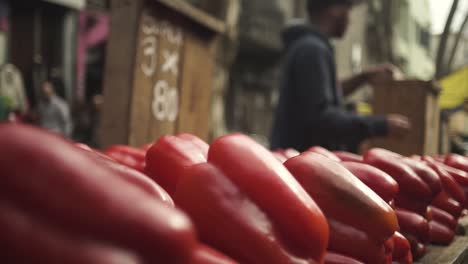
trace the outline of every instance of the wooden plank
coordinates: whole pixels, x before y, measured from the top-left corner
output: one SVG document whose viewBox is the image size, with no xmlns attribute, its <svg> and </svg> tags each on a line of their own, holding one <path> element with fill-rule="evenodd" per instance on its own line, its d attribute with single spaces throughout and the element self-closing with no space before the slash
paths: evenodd
<svg viewBox="0 0 468 264">
<path fill-rule="evenodd" d="M 130 130 L 130 136 L 129 141 L 132 146 L 140 146 L 149 142 L 148 135 L 151 128 L 153 117 L 151 108 L 152 104 L 153 96 L 154 79 L 156 74 L 158 65 L 159 37 L 156 33 L 156 20 L 152 15 L 145 10 L 140 19 L 140 23 L 135 66 L 134 70 L 133 95 L 131 111 Z"/>
<path fill-rule="evenodd" d="M 183 48 L 185 41 L 185 34 L 183 30 L 183 18 L 179 16 L 174 16 L 160 10 L 153 10 L 152 16 L 156 19 L 156 24 L 158 32 L 158 40 L 157 65 L 156 72 L 153 77 L 151 112 L 152 117 L 146 139 L 148 141 L 152 141 L 166 134 L 174 134 L 176 131 L 176 126 L 180 111 L 180 81 L 181 77 L 184 73 L 181 69 L 184 62 L 183 54 Z"/>
<path fill-rule="evenodd" d="M 376 89 L 374 97 L 374 113 L 378 115 L 385 115 L 393 113 L 408 116 L 412 124 L 411 132 L 402 139 L 388 138 L 377 139 L 373 140 L 373 145 L 376 146 L 386 148 L 405 155 L 421 154 L 433 154 L 437 153 L 438 139 L 438 119 L 439 111 L 436 105 L 437 100 L 435 96 L 430 93 L 432 83 L 428 82 L 416 81 L 408 80 L 410 81 L 399 81 L 389 82 L 382 86 Z"/>
<path fill-rule="evenodd" d="M 114 144 L 124 144 L 128 143 L 129 133 L 130 111 L 130 103 L 132 95 L 132 91 L 133 77 L 134 61 L 136 50 L 135 45 L 138 32 L 138 25 L 140 14 L 142 7 L 142 0 L 112 0 L 111 5 L 111 31 L 108 43 L 104 82 L 104 103 L 102 112 L 101 125 L 99 131 L 99 142 L 102 148 Z"/>
<path fill-rule="evenodd" d="M 178 121 L 177 132 L 193 133 L 207 142 L 209 134 L 210 113 L 211 105 L 211 99 L 213 83 L 213 72 L 215 47 L 215 43 L 209 39 L 205 39 L 190 33 L 187 33 L 185 48 L 185 62 L 183 66 L 183 74 L 181 86 L 181 96 L 180 116 Z"/>
<path fill-rule="evenodd" d="M 185 16 L 191 20 L 212 31 L 216 33 L 225 33 L 225 24 L 220 20 L 212 16 L 201 10 L 194 7 L 190 4 L 185 1 L 181 0 L 155 0 L 159 3 Z"/>
<path fill-rule="evenodd" d="M 415 263 L 417 264 L 463 264 L 468 263 L 468 237 L 463 237 L 457 236 L 450 246 L 428 246 L 428 253 L 419 261 Z"/>
<path fill-rule="evenodd" d="M 427 102 L 426 107 L 426 117 L 425 121 L 426 123 L 425 138 L 425 142 L 424 146 L 425 148 L 424 153 L 430 155 L 434 155 L 439 153 L 440 129 L 440 113 L 439 102 L 438 97 L 430 93 L 425 96 L 427 97 L 426 102 Z"/>
</svg>

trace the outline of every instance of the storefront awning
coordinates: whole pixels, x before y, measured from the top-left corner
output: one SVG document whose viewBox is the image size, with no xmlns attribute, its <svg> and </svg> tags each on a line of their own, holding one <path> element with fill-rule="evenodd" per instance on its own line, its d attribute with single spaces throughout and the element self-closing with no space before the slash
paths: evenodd
<svg viewBox="0 0 468 264">
<path fill-rule="evenodd" d="M 442 109 L 449 109 L 457 107 L 464 104 L 465 101 L 468 97 L 468 65 L 458 71 L 446 77 L 439 81 L 443 89 L 440 98 L 440 105 Z"/>
<path fill-rule="evenodd" d="M 60 5 L 74 9 L 82 9 L 84 8 L 86 4 L 86 0 L 45 0 L 45 1 Z"/>
</svg>

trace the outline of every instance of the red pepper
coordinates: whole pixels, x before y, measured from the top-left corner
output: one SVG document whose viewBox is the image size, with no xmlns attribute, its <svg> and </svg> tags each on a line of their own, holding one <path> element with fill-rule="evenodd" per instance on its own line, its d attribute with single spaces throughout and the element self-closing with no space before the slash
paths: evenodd
<svg viewBox="0 0 468 264">
<path fill-rule="evenodd" d="M 409 242 L 401 233 L 397 232 L 396 232 L 392 238 L 393 238 L 394 244 L 394 249 L 392 257 L 394 262 L 401 264 L 411 264 L 413 263 L 411 251 L 411 247 Z"/>
<path fill-rule="evenodd" d="M 180 134 L 176 136 L 179 138 L 185 140 L 192 143 L 195 147 L 197 147 L 204 156 L 207 157 L 209 148 L 209 145 L 198 137 L 194 135 L 185 133 L 186 134 Z"/>
<path fill-rule="evenodd" d="M 307 152 L 289 160 L 284 164 L 317 203 L 323 211 L 329 220 L 334 219 L 363 231 L 376 240 L 382 243 L 390 237 L 399 228 L 395 214 L 389 205 L 384 201 L 374 192 L 340 164 L 319 154 Z"/>
<path fill-rule="evenodd" d="M 282 163 L 284 163 L 287 159 L 285 155 L 283 154 L 282 150 L 275 150 L 277 151 L 273 151 L 272 153 L 275 158 Z"/>
<path fill-rule="evenodd" d="M 399 189 L 397 182 L 390 176 L 384 172 L 376 168 L 366 164 L 354 162 L 342 162 L 342 165 L 358 178 L 365 184 L 379 195 L 384 201 L 389 202 L 397 196 Z"/>
<path fill-rule="evenodd" d="M 446 226 L 452 230 L 456 230 L 458 226 L 458 222 L 457 221 L 453 216 L 446 212 L 438 208 L 432 206 L 430 207 L 432 211 L 433 220 L 445 225 Z"/>
<path fill-rule="evenodd" d="M 93 149 L 89 146 L 85 144 L 81 143 L 75 143 L 74 145 L 79 148 L 87 151 L 93 151 Z"/>
<path fill-rule="evenodd" d="M 0 205 L 0 230 L 2 235 L 0 239 L 0 245 L 2 249 L 0 253 L 0 258 L 3 263 L 66 263 L 75 264 L 88 263 L 92 264 L 107 263 L 123 263 L 134 264 L 139 263 L 139 260 L 129 252 L 106 243 L 95 241 L 90 241 L 78 235 L 57 228 L 51 224 L 41 221 L 39 217 L 31 215 L 31 212 L 21 209 L 17 206 L 7 202 L 2 198 Z"/>
<path fill-rule="evenodd" d="M 435 163 L 437 164 L 444 169 L 463 187 L 468 187 L 468 173 L 466 172 L 442 163 Z"/>
<path fill-rule="evenodd" d="M 328 158 L 334 161 L 339 162 L 341 161 L 334 153 L 324 148 L 319 146 L 315 146 L 306 151 L 308 152 L 312 152 L 318 154 L 319 154 Z"/>
<path fill-rule="evenodd" d="M 401 233 L 406 236 L 411 235 L 417 238 L 419 242 L 425 243 L 429 242 L 429 228 L 428 221 L 422 216 L 412 212 L 406 210 L 400 209 L 396 209 L 395 211 L 398 217 L 399 224 L 401 229 Z"/>
<path fill-rule="evenodd" d="M 424 243 L 420 242 L 418 238 L 412 235 L 408 234 L 404 234 L 405 236 L 408 240 L 411 246 L 411 249 L 413 260 L 416 261 L 422 258 L 426 253 L 427 248 L 426 247 Z"/>
<path fill-rule="evenodd" d="M 385 252 L 385 263 L 387 263 L 391 264 L 392 262 L 392 257 L 395 245 L 394 244 L 393 236 L 387 240 L 384 244 Z"/>
<path fill-rule="evenodd" d="M 0 225 L 1 241 L 6 243 L 14 250 L 20 250 L 24 257 L 30 259 L 22 263 L 33 263 L 38 260 L 37 255 L 25 256 L 27 251 L 21 251 L 29 246 L 36 248 L 38 254 L 42 254 L 40 245 L 30 244 L 50 241 L 48 229 L 59 230 L 59 241 L 73 244 L 76 238 L 78 244 L 81 237 L 89 241 L 95 241 L 99 245 L 115 247 L 136 254 L 144 263 L 184 263 L 190 258 L 193 248 L 197 242 L 190 220 L 180 211 L 162 202 L 157 198 L 149 194 L 138 185 L 129 184 L 128 180 L 115 176 L 115 170 L 91 157 L 65 140 L 55 135 L 31 127 L 16 125 L 0 125 L 0 143 L 2 154 L 0 158 L 0 201 L 8 206 L 0 208 Z M 34 226 L 27 231 L 27 239 L 20 235 L 24 224 L 17 229 L 12 229 L 15 225 L 11 220 L 19 221 L 17 217 L 9 218 L 10 207 L 18 208 L 18 215 L 25 215 L 26 223 L 30 223 Z M 65 258 L 59 258 L 61 262 L 68 263 Z M 14 264 L 16 259 L 10 259 Z"/>
<path fill-rule="evenodd" d="M 433 197 L 434 197 L 441 192 L 442 188 L 441 181 L 439 176 L 436 172 L 423 162 L 415 160 L 408 158 L 401 158 L 402 162 L 407 165 L 431 188 Z"/>
<path fill-rule="evenodd" d="M 300 155 L 300 151 L 299 153 L 297 150 L 290 148 L 285 150 L 284 151 L 283 153 L 286 158 L 289 159 Z"/>
<path fill-rule="evenodd" d="M 345 255 L 366 263 L 373 263 L 378 264 L 386 262 L 386 253 L 384 244 L 376 241 L 364 232 L 353 227 L 331 219 L 329 220 L 330 228 L 330 241 L 328 249 L 334 252 Z"/>
<path fill-rule="evenodd" d="M 155 183 L 145 175 L 135 170 L 105 157 L 95 152 L 86 152 L 87 155 L 92 158 L 106 166 L 113 171 L 113 175 L 119 177 L 124 180 L 130 184 L 137 186 L 150 195 L 156 198 L 173 207 L 174 203 L 172 199 L 166 191 L 161 187 Z"/>
<path fill-rule="evenodd" d="M 145 157 L 146 153 L 142 150 L 128 146 L 118 145 L 109 147 L 104 154 L 108 156 L 119 163 L 144 173 L 145 163 Z"/>
<path fill-rule="evenodd" d="M 452 197 L 456 200 L 461 204 L 465 204 L 466 200 L 466 196 L 463 190 L 457 182 L 450 174 L 446 169 L 439 165 L 434 161 L 431 159 L 427 159 L 426 161 L 429 166 L 437 172 L 441 180 L 442 185 L 443 189 L 448 195 Z"/>
<path fill-rule="evenodd" d="M 455 232 L 453 231 L 448 227 L 434 220 L 429 222 L 430 238 L 430 242 L 433 244 L 444 245 L 448 245 L 454 240 L 455 236 Z"/>
<path fill-rule="evenodd" d="M 336 151 L 334 152 L 333 152 L 341 161 L 346 162 L 354 162 L 363 163 L 364 161 L 363 157 L 359 155 L 347 152 L 341 151 Z"/>
<path fill-rule="evenodd" d="M 205 163 L 193 166 L 187 171 L 188 175 L 180 180 L 174 198 L 177 205 L 186 211 L 194 222 L 202 241 L 220 250 L 241 263 L 305 263 L 309 259 L 314 259 L 318 262 L 322 261 L 328 239 L 328 229 L 326 225 L 319 228 L 316 233 L 305 232 L 299 235 L 311 246 L 307 251 L 299 250 L 304 247 L 295 248 L 295 244 L 290 242 L 297 241 L 297 233 L 291 228 L 292 232 L 282 229 L 283 233 L 278 233 L 279 229 L 276 220 L 269 217 L 267 213 L 220 171 L 210 164 Z M 269 195 L 270 199 L 277 204 L 279 210 L 289 205 L 280 203 L 277 195 Z M 312 224 L 324 225 L 320 222 L 315 221 L 314 215 L 309 218 Z M 296 228 L 301 229 L 302 225 Z"/>
<path fill-rule="evenodd" d="M 378 168 L 389 174 L 391 176 L 399 183 L 400 192 L 410 197 L 414 197 L 422 201 L 429 203 L 434 198 L 431 190 L 427 184 L 408 166 L 399 160 L 401 158 L 398 154 L 381 149 L 372 149 L 365 154 L 364 159 L 366 163 Z"/>
<path fill-rule="evenodd" d="M 292 248 L 296 249 L 298 256 L 311 256 L 317 260 L 322 260 L 326 248 L 328 236 L 328 225 L 322 212 L 311 198 L 285 167 L 266 149 L 245 135 L 236 134 L 218 138 L 210 147 L 208 158 L 210 163 L 216 166 L 243 192 L 264 211 L 269 218 L 274 219 L 278 232 L 288 238 L 287 245 Z"/>
<path fill-rule="evenodd" d="M 453 216 L 457 219 L 460 217 L 463 210 L 463 205 L 462 205 L 458 202 L 449 196 L 444 192 L 442 192 L 436 197 L 432 203 L 432 205 L 443 210 L 447 212 Z"/>
<path fill-rule="evenodd" d="M 361 262 L 352 258 L 335 253 L 331 252 L 327 252 L 326 257 L 325 255 L 325 260 L 324 264 L 365 264 Z"/>
<path fill-rule="evenodd" d="M 239 262 L 237 262 L 229 258 L 209 247 L 202 245 L 200 245 L 194 250 L 192 254 L 192 258 L 188 264 L 235 264 Z"/>
<path fill-rule="evenodd" d="M 201 151 L 199 146 L 195 145 L 192 140 L 188 140 L 173 136 L 167 135 L 160 138 L 149 150 L 146 155 L 146 164 L 145 173 L 149 176 L 164 188 L 170 195 L 174 193 L 176 187 L 179 180 L 184 174 L 187 168 L 193 165 L 206 162 L 206 155 Z"/>
<path fill-rule="evenodd" d="M 468 158 L 460 155 L 455 154 L 451 154 L 446 156 L 445 163 L 446 164 L 450 166 L 463 171 L 468 172 Z"/>
<path fill-rule="evenodd" d="M 422 216 L 426 215 L 429 204 L 427 202 L 423 202 L 412 197 L 409 197 L 405 194 L 399 194 L 395 200 L 395 203 L 396 207 L 403 209 L 410 210 L 408 211 L 414 212 Z"/>
<path fill-rule="evenodd" d="M 284 149 L 279 149 L 277 150 L 272 152 L 272 153 L 279 161 L 283 163 L 287 160 L 289 159 L 297 156 L 301 154 L 296 150 L 294 149 L 290 149 L 282 150 Z"/>
</svg>

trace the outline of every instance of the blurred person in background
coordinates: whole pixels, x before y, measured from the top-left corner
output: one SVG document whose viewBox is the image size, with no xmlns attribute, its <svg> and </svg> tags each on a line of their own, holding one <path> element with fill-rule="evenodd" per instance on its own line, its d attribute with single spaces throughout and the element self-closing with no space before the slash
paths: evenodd
<svg viewBox="0 0 468 264">
<path fill-rule="evenodd" d="M 361 116 L 346 111 L 343 102 L 343 97 L 352 93 L 365 84 L 373 85 L 393 78 L 397 70 L 394 66 L 388 64 L 374 67 L 339 83 L 337 77 L 334 50 L 330 40 L 334 38 L 342 38 L 346 33 L 349 23 L 351 9 L 360 1 L 346 0 L 307 0 L 309 19 L 306 23 L 297 23 L 288 27 L 283 33 L 283 39 L 286 51 L 282 73 L 279 104 L 275 114 L 275 118 L 271 140 L 271 149 L 279 149 L 294 148 L 300 151 L 304 151 L 313 146 L 319 145 L 332 150 L 349 150 L 366 139 L 381 136 L 403 136 L 410 130 L 410 124 L 407 117 L 397 115 L 390 115 L 386 117 L 374 116 Z"/>
<path fill-rule="evenodd" d="M 61 135 L 65 137 L 70 137 L 73 129 L 73 125 L 70 112 L 70 108 L 67 102 L 63 99 L 59 97 L 56 93 L 54 86 L 51 82 L 47 81 L 43 83 L 41 89 L 42 97 L 38 107 L 39 117 L 41 127 Z"/>
<path fill-rule="evenodd" d="M 23 80 L 20 72 L 13 64 L 7 64 L 0 67 L 0 121 L 21 122 L 25 118 L 29 111 L 29 105 L 23 83 Z"/>
</svg>

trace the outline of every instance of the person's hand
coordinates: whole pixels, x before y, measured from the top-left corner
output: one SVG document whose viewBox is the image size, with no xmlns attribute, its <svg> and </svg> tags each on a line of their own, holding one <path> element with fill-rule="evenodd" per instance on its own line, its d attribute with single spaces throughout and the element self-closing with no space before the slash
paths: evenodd
<svg viewBox="0 0 468 264">
<path fill-rule="evenodd" d="M 367 75 L 368 81 L 370 84 L 374 86 L 387 81 L 398 79 L 402 79 L 403 74 L 401 72 L 397 67 L 391 64 L 383 64 L 381 65 L 375 66 L 366 70 L 365 73 Z"/>
<path fill-rule="evenodd" d="M 411 128 L 411 124 L 408 118 L 404 116 L 396 114 L 392 114 L 387 116 L 388 125 L 389 131 L 389 136 L 391 137 L 395 137 L 399 138 L 404 136 L 409 133 L 409 132 Z"/>
</svg>

